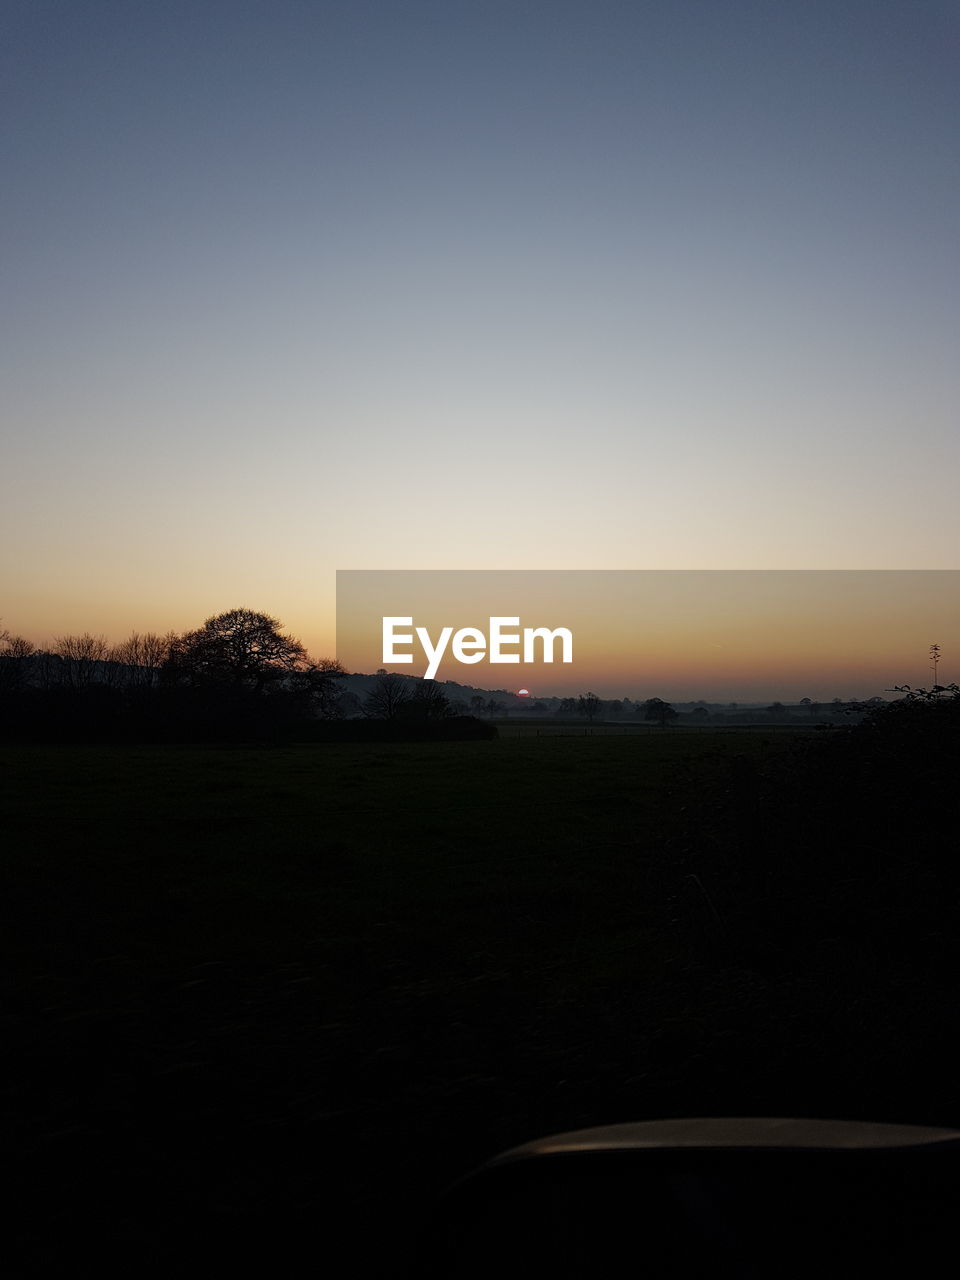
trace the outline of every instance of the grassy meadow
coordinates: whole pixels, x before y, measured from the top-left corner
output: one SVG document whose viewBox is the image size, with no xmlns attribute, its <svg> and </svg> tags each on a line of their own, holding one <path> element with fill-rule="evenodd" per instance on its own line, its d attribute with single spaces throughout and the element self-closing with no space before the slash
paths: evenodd
<svg viewBox="0 0 960 1280">
<path fill-rule="evenodd" d="M 731 778 L 782 766 L 799 739 L 782 732 L 517 735 L 486 742 L 268 747 L 5 747 L 0 752 L 4 854 L 4 982 L 13 1074 L 6 1090 L 24 1275 L 57 1274 L 79 1258 L 136 1259 L 135 1275 L 171 1265 L 198 1231 L 220 1265 L 343 1237 L 372 1259 L 394 1256 L 436 1191 L 489 1155 L 541 1134 L 596 1124 L 683 1114 L 797 1114 L 947 1122 L 936 1067 L 919 1097 L 915 1054 L 936 1051 L 927 1033 L 939 998 L 916 967 L 879 964 L 865 943 L 811 927 L 809 945 L 784 952 L 740 936 L 722 886 L 690 863 L 691 823 L 700 824 Z"/>
</svg>

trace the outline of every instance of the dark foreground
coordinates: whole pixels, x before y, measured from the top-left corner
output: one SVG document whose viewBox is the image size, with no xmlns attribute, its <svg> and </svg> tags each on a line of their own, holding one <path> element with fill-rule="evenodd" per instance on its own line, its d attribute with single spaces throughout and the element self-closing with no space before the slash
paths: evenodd
<svg viewBox="0 0 960 1280">
<path fill-rule="evenodd" d="M 13 1075 L 6 1089 L 8 1167 L 15 1171 L 15 1274 L 227 1272 L 262 1260 L 274 1274 L 295 1274 L 301 1246 L 323 1271 L 338 1243 L 347 1244 L 357 1268 L 402 1256 L 413 1227 L 442 1186 L 500 1150 L 550 1132 L 623 1121 L 686 1115 L 812 1115 L 948 1125 L 960 1124 L 951 1041 L 956 960 L 952 817 L 925 824 L 921 807 L 889 793 L 896 758 L 839 776 L 836 761 L 814 768 L 800 789 L 789 735 L 743 734 L 283 748 L 7 748 L 2 751 L 6 1009 Z"/>
</svg>

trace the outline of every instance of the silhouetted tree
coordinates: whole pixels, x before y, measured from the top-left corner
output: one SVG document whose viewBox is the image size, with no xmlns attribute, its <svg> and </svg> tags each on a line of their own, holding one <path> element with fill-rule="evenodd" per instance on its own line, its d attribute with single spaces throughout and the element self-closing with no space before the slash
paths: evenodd
<svg viewBox="0 0 960 1280">
<path fill-rule="evenodd" d="M 92 635 L 86 632 L 81 635 L 67 635 L 55 637 L 53 651 L 62 661 L 61 677 L 64 683 L 77 690 L 85 689 L 94 679 L 109 656 L 109 647 L 103 635 Z"/>
<path fill-rule="evenodd" d="M 268 615 L 243 608 L 238 608 L 207 619 L 202 627 L 172 640 L 165 668 L 167 674 L 192 684 L 221 684 L 260 692 L 267 686 L 295 672 L 306 672 L 312 665 L 303 646 L 297 639 L 282 634 L 280 622 Z"/>
<path fill-rule="evenodd" d="M 656 722 L 665 729 L 668 723 L 677 718 L 678 713 L 670 704 L 658 698 L 652 698 L 644 702 L 642 710 L 645 719 Z"/>
<path fill-rule="evenodd" d="M 397 718 L 405 704 L 411 699 L 410 679 L 385 671 L 378 676 L 375 685 L 363 702 L 363 713 L 367 718 L 389 720 Z"/>
<path fill-rule="evenodd" d="M 566 697 L 561 699 L 557 714 L 560 716 L 571 716 L 575 714 L 577 709 L 576 699 L 572 697 Z"/>
<path fill-rule="evenodd" d="M 423 680 L 415 684 L 412 696 L 404 703 L 400 712 L 400 717 L 405 720 L 432 721 L 447 719 L 453 715 L 449 700 L 441 688 L 433 681 Z"/>
<path fill-rule="evenodd" d="M 325 719 L 342 719 L 346 712 L 338 681 L 346 674 L 342 665 L 334 659 L 324 658 L 286 675 L 281 682 L 283 695 L 298 696 L 303 700 L 305 713 Z"/>
<path fill-rule="evenodd" d="M 141 687 L 152 687 L 158 682 L 161 669 L 170 655 L 172 647 L 177 638 L 171 631 L 165 637 L 152 632 L 142 633 L 133 631 L 128 639 L 114 646 L 109 655 L 112 661 L 121 664 L 125 668 L 124 681 L 128 686 Z"/>
<path fill-rule="evenodd" d="M 594 692 L 589 692 L 579 697 L 577 705 L 577 710 L 579 715 L 587 717 L 591 722 L 601 709 L 602 704 L 600 698 Z"/>
<path fill-rule="evenodd" d="M 0 692 L 7 693 L 23 688 L 28 683 L 28 668 L 35 651 L 34 646 L 22 636 L 12 635 L 4 629 L 0 634 Z"/>
<path fill-rule="evenodd" d="M 35 652 L 35 648 L 32 643 L 22 636 L 6 634 L 3 641 L 2 656 L 16 660 L 31 658 Z"/>
</svg>

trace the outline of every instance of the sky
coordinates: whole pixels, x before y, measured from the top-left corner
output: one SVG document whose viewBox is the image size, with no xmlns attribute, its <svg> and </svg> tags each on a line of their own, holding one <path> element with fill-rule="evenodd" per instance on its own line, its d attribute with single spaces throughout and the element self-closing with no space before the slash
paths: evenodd
<svg viewBox="0 0 960 1280">
<path fill-rule="evenodd" d="M 181 0 L 4 0 L 0 13 L 2 473 L 0 477 L 0 625 L 42 643 L 63 632 L 186 629 L 240 604 L 274 614 L 318 656 L 334 650 L 337 569 L 935 569 L 956 568 L 960 303 L 959 10 L 953 0 L 705 0 L 635 1 Z"/>
</svg>

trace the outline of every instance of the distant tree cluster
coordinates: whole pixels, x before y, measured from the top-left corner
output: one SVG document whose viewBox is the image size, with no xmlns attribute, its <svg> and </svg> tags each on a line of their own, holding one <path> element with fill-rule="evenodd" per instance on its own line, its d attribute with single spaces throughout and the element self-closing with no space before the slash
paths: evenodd
<svg viewBox="0 0 960 1280">
<path fill-rule="evenodd" d="M 358 740 L 370 740 L 373 735 L 383 740 L 425 737 L 438 740 L 449 738 L 488 738 L 497 736 L 496 727 L 485 722 L 503 710 L 499 702 L 476 695 L 468 703 L 458 699 L 450 699 L 441 687 L 433 681 L 406 677 L 380 670 L 373 686 L 360 707 L 364 723 L 351 725 Z"/>
<path fill-rule="evenodd" d="M 678 713 L 671 705 L 658 698 L 652 698 L 640 703 L 634 703 L 628 698 L 623 699 L 603 700 L 595 692 L 588 692 L 576 698 L 568 697 L 561 700 L 556 715 L 560 718 L 567 718 L 575 715 L 584 718 L 591 723 L 595 720 L 608 721 L 629 718 L 653 721 L 664 727 L 678 717 Z"/>
<path fill-rule="evenodd" d="M 567 720 L 577 717 L 593 722 L 620 722 L 639 721 L 665 728 L 672 726 L 705 728 L 711 725 L 738 727 L 777 725 L 807 727 L 813 724 L 850 725 L 872 709 L 886 705 L 882 698 L 874 697 L 865 702 L 835 698 L 830 704 L 822 704 L 806 697 L 794 705 L 776 701 L 765 707 L 741 705 L 735 702 L 709 705 L 702 701 L 679 708 L 659 697 L 635 701 L 630 698 L 604 700 L 592 691 L 578 696 L 557 699 L 552 714 L 556 719 Z"/>
<path fill-rule="evenodd" d="M 370 719 L 396 721 L 437 721 L 452 718 L 456 711 L 442 689 L 432 681 L 426 680 L 415 682 L 396 674 L 381 671 L 373 688 L 362 705 L 363 714 Z"/>
</svg>

